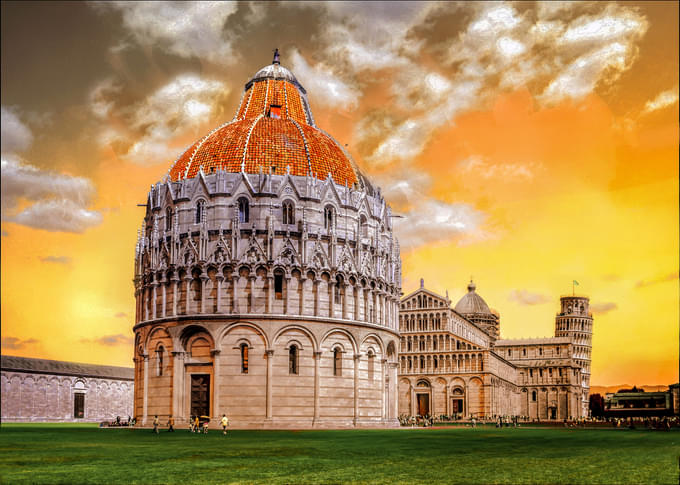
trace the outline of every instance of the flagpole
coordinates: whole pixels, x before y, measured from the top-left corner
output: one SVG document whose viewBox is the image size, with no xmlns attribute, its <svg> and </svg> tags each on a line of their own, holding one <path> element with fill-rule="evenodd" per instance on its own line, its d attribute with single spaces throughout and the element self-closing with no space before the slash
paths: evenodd
<svg viewBox="0 0 680 485">
<path fill-rule="evenodd" d="M 572 296 L 575 296 L 574 281 L 573 279 L 572 282 Z"/>
</svg>

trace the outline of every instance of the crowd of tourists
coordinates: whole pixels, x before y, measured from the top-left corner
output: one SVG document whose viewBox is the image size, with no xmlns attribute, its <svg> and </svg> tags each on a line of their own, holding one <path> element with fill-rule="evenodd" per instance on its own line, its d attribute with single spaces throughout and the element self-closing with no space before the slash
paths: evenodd
<svg viewBox="0 0 680 485">
<path fill-rule="evenodd" d="M 191 415 L 189 419 L 189 430 L 191 433 L 208 434 L 210 420 L 210 416 L 205 416 Z M 155 415 L 152 422 L 153 428 L 152 432 L 159 435 L 161 423 L 158 415 Z M 222 428 L 223 435 L 227 435 L 227 428 L 229 424 L 229 421 L 225 413 L 223 414 L 220 420 L 220 424 Z M 168 432 L 174 432 L 175 420 L 173 415 L 169 415 L 168 420 L 166 424 Z"/>
</svg>

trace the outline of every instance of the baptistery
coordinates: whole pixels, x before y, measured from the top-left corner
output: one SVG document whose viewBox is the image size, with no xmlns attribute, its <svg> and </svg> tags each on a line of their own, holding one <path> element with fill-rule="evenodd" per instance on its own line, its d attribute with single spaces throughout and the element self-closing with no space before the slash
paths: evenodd
<svg viewBox="0 0 680 485">
<path fill-rule="evenodd" d="M 179 422 L 194 415 L 216 417 L 226 414 L 233 426 L 247 428 L 380 427 L 397 425 L 397 349 L 401 267 L 398 242 L 393 235 L 391 210 L 378 190 L 366 179 L 344 147 L 315 123 L 305 89 L 291 71 L 280 65 L 277 53 L 272 64 L 261 69 L 247 83 L 235 117 L 204 136 L 180 154 L 163 179 L 151 187 L 135 252 L 135 414 L 141 423 L 171 415 Z"/>
</svg>

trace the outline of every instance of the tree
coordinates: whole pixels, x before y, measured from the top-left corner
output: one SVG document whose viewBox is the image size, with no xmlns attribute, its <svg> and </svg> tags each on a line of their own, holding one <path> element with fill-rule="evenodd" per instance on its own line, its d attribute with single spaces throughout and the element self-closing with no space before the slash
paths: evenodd
<svg viewBox="0 0 680 485">
<path fill-rule="evenodd" d="M 604 414 L 604 398 L 598 393 L 589 396 L 589 407 L 592 417 L 602 417 Z"/>
</svg>

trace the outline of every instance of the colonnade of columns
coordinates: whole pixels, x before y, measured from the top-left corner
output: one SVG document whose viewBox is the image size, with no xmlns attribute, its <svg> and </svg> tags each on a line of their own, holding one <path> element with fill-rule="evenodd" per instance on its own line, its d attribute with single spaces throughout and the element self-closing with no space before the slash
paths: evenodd
<svg viewBox="0 0 680 485">
<path fill-rule="evenodd" d="M 224 276 L 218 273 L 214 280 L 215 295 L 213 311 L 207 309 L 208 298 L 207 283 L 212 279 L 207 276 L 193 277 L 187 273 L 181 280 L 175 273 L 168 279 L 161 277 L 139 289 L 135 292 L 137 303 L 136 322 L 181 315 L 213 313 L 226 314 L 256 314 L 253 301 L 257 298 L 252 283 L 257 277 L 252 271 L 245 278 L 250 282 L 245 303 L 240 295 L 242 290 L 239 286 L 242 276 L 235 272 L 231 274 L 230 291 L 225 295 L 229 297 L 225 309 L 225 299 Z M 287 292 L 291 277 L 287 277 L 285 288 L 280 297 L 283 301 L 283 315 L 306 315 L 320 317 L 339 318 L 376 324 L 396 329 L 399 306 L 399 296 L 381 288 L 363 287 L 357 284 L 328 282 L 328 303 L 327 308 L 322 307 L 320 284 L 323 280 L 319 277 L 312 279 L 311 298 L 306 281 L 311 278 L 301 276 L 298 281 L 298 295 L 296 308 L 291 308 L 291 299 Z M 268 284 L 264 286 L 264 297 L 267 303 L 262 314 L 274 314 L 274 275 L 267 275 Z M 350 313 L 348 291 L 349 287 L 353 291 L 353 312 Z M 336 301 L 336 284 L 341 284 L 340 302 Z M 173 305 L 168 306 L 168 296 L 171 292 Z M 200 290 L 192 289 L 192 283 L 196 286 L 200 285 Z M 247 308 L 241 308 L 244 302 Z"/>
</svg>

